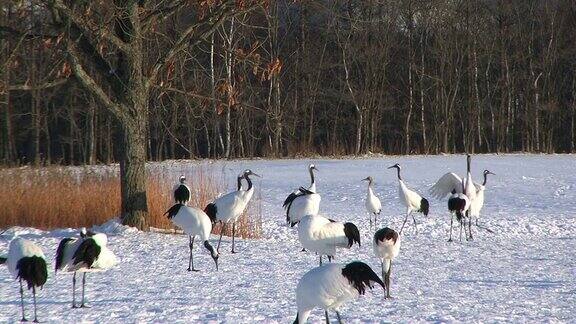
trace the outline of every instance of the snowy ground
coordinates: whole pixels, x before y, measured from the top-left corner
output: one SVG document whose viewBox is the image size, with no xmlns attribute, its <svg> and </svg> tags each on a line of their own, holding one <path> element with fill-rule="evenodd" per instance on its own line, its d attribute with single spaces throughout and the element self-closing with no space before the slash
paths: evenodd
<svg viewBox="0 0 576 324">
<path fill-rule="evenodd" d="M 412 225 L 405 230 L 400 255 L 395 262 L 392 275 L 392 300 L 384 300 L 382 288 L 376 288 L 353 302 L 344 305 L 341 312 L 346 322 L 576 322 L 576 157 L 572 155 L 486 155 L 473 158 L 473 174 L 478 181 L 485 167 L 498 175 L 489 179 L 482 223 L 497 233 L 476 232 L 475 241 L 447 243 L 449 220 L 445 201 L 431 200 L 431 214 L 426 218 L 418 214 L 419 234 L 415 235 Z M 49 258 L 49 280 L 39 295 L 39 319 L 44 322 L 164 322 L 291 323 L 296 316 L 295 289 L 298 279 L 319 262 L 313 254 L 300 252 L 296 230 L 285 227 L 282 201 L 292 189 L 309 183 L 306 167 L 310 160 L 290 160 L 217 162 L 214 167 L 223 168 L 230 179 L 230 188 L 234 187 L 234 175 L 247 167 L 264 176 L 255 186 L 262 187 L 264 239 L 239 241 L 237 254 L 229 254 L 229 240 L 223 242 L 220 271 L 216 272 L 211 258 L 199 245 L 195 250 L 197 273 L 187 272 L 187 240 L 186 236 L 138 232 L 119 227 L 109 235 L 109 246 L 122 260 L 121 264 L 108 272 L 88 275 L 87 297 L 92 309 L 71 309 L 71 274 L 53 274 L 53 258 L 58 242 L 62 237 L 77 234 L 72 229 L 44 232 L 32 229 L 10 229 L 0 237 L 0 251 L 6 251 L 9 242 L 17 233 L 40 244 Z M 397 228 L 401 225 L 403 208 L 398 199 L 395 171 L 385 168 L 397 162 L 403 165 L 403 177 L 409 186 L 427 197 L 427 189 L 446 171 L 464 174 L 465 156 L 415 156 L 344 160 L 314 160 L 318 168 L 318 191 L 322 194 L 321 213 L 335 219 L 355 222 L 363 233 L 363 246 L 339 251 L 336 262 L 366 261 L 379 273 L 379 264 L 372 251 L 367 215 L 364 211 L 365 182 L 359 181 L 370 174 L 376 179 L 375 190 L 384 203 L 379 225 Z M 20 320 L 18 286 L 4 267 L 0 269 L 0 323 Z M 198 163 L 166 162 L 177 171 L 195 167 Z M 323 311 L 315 310 L 310 322 L 322 322 Z"/>
</svg>

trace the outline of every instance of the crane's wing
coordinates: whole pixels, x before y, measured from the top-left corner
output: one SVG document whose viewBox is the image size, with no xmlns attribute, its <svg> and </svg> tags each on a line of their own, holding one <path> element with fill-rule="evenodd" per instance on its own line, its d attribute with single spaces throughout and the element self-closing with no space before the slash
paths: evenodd
<svg viewBox="0 0 576 324">
<path fill-rule="evenodd" d="M 429 190 L 430 194 L 437 199 L 441 199 L 450 194 L 451 194 L 454 189 L 457 193 L 463 193 L 462 180 L 459 176 L 454 173 L 449 172 L 443 175 Z"/>
</svg>

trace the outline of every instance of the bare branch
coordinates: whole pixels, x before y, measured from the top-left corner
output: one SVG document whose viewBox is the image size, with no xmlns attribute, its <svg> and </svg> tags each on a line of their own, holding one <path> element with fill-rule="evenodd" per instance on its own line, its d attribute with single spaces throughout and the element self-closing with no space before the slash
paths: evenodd
<svg viewBox="0 0 576 324">
<path fill-rule="evenodd" d="M 160 70 L 162 70 L 169 61 L 173 59 L 175 55 L 185 48 L 187 44 L 190 47 L 194 47 L 200 43 L 205 38 L 214 33 L 217 29 L 233 11 L 234 7 L 234 2 L 229 1 L 222 4 L 213 11 L 213 14 L 202 19 L 198 22 L 188 27 L 180 36 L 174 45 L 162 56 L 156 62 L 151 70 L 147 84 L 148 89 L 152 83 L 154 83 Z M 209 25 L 209 28 L 196 34 L 193 41 L 191 41 L 191 37 L 200 27 Z"/>
<path fill-rule="evenodd" d="M 85 70 L 80 62 L 78 52 L 75 46 L 77 46 L 68 40 L 67 44 L 68 56 L 75 74 L 80 83 L 98 99 L 109 110 L 118 118 L 121 120 L 127 118 L 126 114 L 122 108 L 113 101 Z"/>
<path fill-rule="evenodd" d="M 95 26 L 72 11 L 68 6 L 64 4 L 62 0 L 52 0 L 51 5 L 56 9 L 63 15 L 71 20 L 76 26 L 82 30 L 85 35 L 90 34 L 94 31 L 97 36 L 108 41 L 114 45 L 119 49 L 123 51 L 128 51 L 130 47 L 126 43 L 116 36 L 105 27 L 107 25 Z M 89 27 L 93 29 L 91 31 Z"/>
<path fill-rule="evenodd" d="M 65 78 L 61 79 L 50 81 L 40 84 L 29 85 L 29 84 L 14 85 L 10 85 L 4 88 L 0 86 L 0 93 L 2 93 L 2 90 L 15 91 L 23 91 L 40 90 L 55 87 L 64 84 L 68 81 L 68 78 Z"/>
</svg>

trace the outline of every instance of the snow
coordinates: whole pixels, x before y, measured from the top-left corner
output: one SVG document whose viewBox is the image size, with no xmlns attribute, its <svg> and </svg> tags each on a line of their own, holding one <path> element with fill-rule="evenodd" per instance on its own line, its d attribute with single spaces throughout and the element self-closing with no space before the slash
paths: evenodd
<svg viewBox="0 0 576 324">
<path fill-rule="evenodd" d="M 256 191 L 261 187 L 264 237 L 259 240 L 236 240 L 237 254 L 230 254 L 230 238 L 224 238 L 221 249 L 220 271 L 216 272 L 209 254 L 200 244 L 195 244 L 195 264 L 201 272 L 187 272 L 188 238 L 182 235 L 140 232 L 112 221 L 92 229 L 109 234 L 109 247 L 122 260 L 118 266 L 104 273 L 88 274 L 86 292 L 91 309 L 71 309 L 71 274 L 53 274 L 54 256 L 60 238 L 78 234 L 74 228 L 49 231 L 17 227 L 9 229 L 0 236 L 0 254 L 7 252 L 9 241 L 17 235 L 41 245 L 48 259 L 49 278 L 38 298 L 38 317 L 43 322 L 81 322 L 114 323 L 126 322 L 291 323 L 296 315 L 295 289 L 300 276 L 317 265 L 318 256 L 300 251 L 296 228 L 286 228 L 282 202 L 296 187 L 309 185 L 307 166 L 311 161 L 318 167 L 317 186 L 322 198 L 320 213 L 328 217 L 357 224 L 362 234 L 362 246 L 338 251 L 336 262 L 365 261 L 379 274 L 379 262 L 372 252 L 368 215 L 364 206 L 367 184 L 360 180 L 370 175 L 375 179 L 374 190 L 382 202 L 382 212 L 378 219 L 378 228 L 386 226 L 398 229 L 403 221 L 404 208 L 398 199 L 396 172 L 385 168 L 397 162 L 402 165 L 403 177 L 408 187 L 429 198 L 428 190 L 438 178 L 450 170 L 463 176 L 466 165 L 464 155 L 442 156 L 376 157 L 342 160 L 248 160 L 225 162 L 171 161 L 150 166 L 151 170 L 169 169 L 174 178 L 200 167 L 224 171 L 230 188 L 235 188 L 236 174 L 248 167 L 264 177 L 255 181 Z M 446 210 L 446 201 L 430 200 L 430 216 L 416 215 L 420 232 L 415 236 L 412 222 L 407 223 L 399 256 L 393 261 L 391 300 L 384 299 L 384 291 L 378 287 L 341 308 L 342 319 L 348 323 L 395 322 L 576 322 L 576 157 L 572 155 L 518 155 L 474 155 L 472 163 L 474 180 L 479 181 L 483 170 L 488 169 L 498 175 L 488 178 L 485 203 L 480 222 L 496 232 L 491 234 L 473 227 L 476 240 L 448 243 L 449 216 Z M 3 266 L 0 270 L 0 323 L 19 321 L 20 317 L 18 285 Z M 313 310 L 310 322 L 323 322 L 323 311 Z M 27 298 L 27 315 L 33 310 Z"/>
</svg>

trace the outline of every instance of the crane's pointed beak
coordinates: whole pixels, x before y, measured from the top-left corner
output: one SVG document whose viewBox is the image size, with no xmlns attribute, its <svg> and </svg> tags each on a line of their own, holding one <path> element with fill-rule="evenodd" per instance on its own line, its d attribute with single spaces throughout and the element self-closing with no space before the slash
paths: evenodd
<svg viewBox="0 0 576 324">
<path fill-rule="evenodd" d="M 387 168 L 388 169 L 396 168 L 396 165 L 394 165 Z"/>
<path fill-rule="evenodd" d="M 253 172 L 250 174 L 253 175 L 257 177 L 261 178 L 263 177 Z"/>
<path fill-rule="evenodd" d="M 213 256 L 213 259 L 215 263 L 216 269 L 217 272 L 219 270 L 218 261 L 219 255 L 215 255 L 217 256 Z"/>
<path fill-rule="evenodd" d="M 361 180 L 362 181 L 369 181 L 369 178 L 367 177 Z"/>
</svg>

